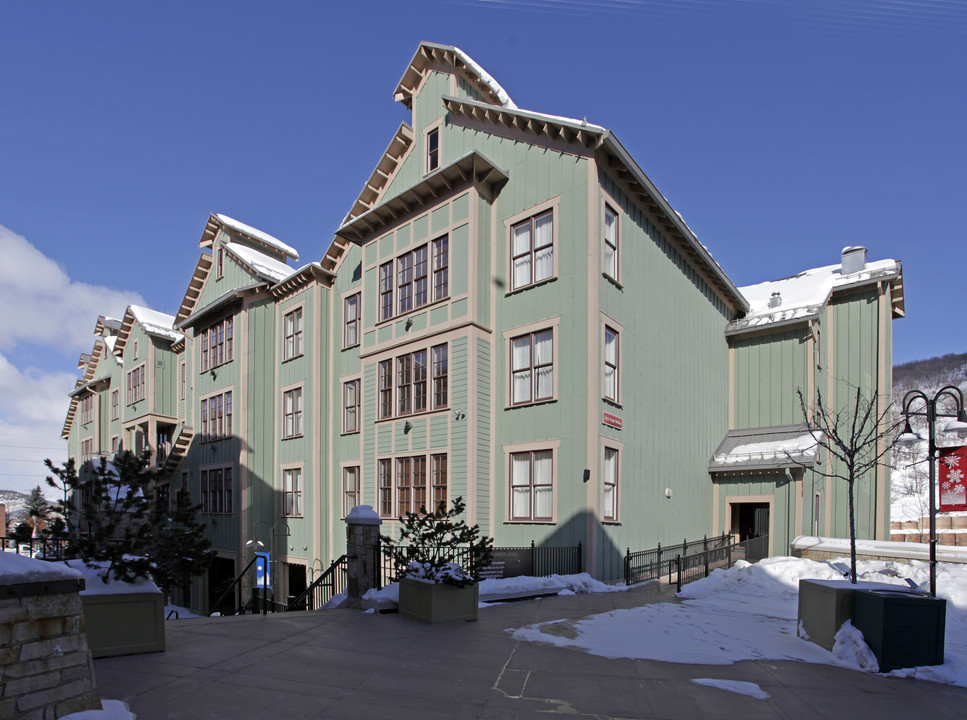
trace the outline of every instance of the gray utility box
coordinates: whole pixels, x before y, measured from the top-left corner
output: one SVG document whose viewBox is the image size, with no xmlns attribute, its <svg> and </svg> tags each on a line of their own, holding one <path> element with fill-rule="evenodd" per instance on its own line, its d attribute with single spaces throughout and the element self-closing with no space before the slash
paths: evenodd
<svg viewBox="0 0 967 720">
<path fill-rule="evenodd" d="M 885 673 L 895 669 L 944 664 L 944 647 L 946 600 L 917 593 L 898 590 L 873 589 L 869 590 L 855 590 L 852 595 L 852 625 L 861 631 L 867 644 L 879 662 L 879 671 Z"/>
</svg>

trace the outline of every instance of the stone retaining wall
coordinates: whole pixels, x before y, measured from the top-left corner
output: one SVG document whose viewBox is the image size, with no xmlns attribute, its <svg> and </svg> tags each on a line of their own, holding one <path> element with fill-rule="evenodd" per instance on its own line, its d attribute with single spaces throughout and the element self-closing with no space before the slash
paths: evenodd
<svg viewBox="0 0 967 720">
<path fill-rule="evenodd" d="M 95 689 L 94 671 L 85 633 L 79 590 L 83 589 L 84 581 L 80 579 L 62 579 L 49 581 L 0 585 L 0 718 L 17 718 L 21 720 L 52 720 L 71 713 L 92 709 L 101 710 L 101 700 Z"/>
</svg>

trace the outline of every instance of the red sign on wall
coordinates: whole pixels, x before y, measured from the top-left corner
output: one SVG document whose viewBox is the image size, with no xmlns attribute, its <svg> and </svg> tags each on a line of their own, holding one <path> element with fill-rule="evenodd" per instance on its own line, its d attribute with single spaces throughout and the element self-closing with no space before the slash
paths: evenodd
<svg viewBox="0 0 967 720">
<path fill-rule="evenodd" d="M 603 414 L 603 424 L 604 424 L 617 429 L 622 429 L 622 419 L 619 417 L 609 413 L 605 412 Z"/>
<path fill-rule="evenodd" d="M 967 446 L 951 448 L 938 448 L 940 497 L 939 512 L 967 510 Z"/>
</svg>

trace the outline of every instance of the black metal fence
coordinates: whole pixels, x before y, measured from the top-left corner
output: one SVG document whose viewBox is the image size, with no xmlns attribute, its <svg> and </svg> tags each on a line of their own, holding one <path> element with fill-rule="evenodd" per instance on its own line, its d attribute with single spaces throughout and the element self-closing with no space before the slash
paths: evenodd
<svg viewBox="0 0 967 720">
<path fill-rule="evenodd" d="M 332 563 L 330 567 L 311 583 L 307 589 L 297 597 L 290 597 L 288 604 L 283 606 L 281 611 L 312 610 L 322 607 L 335 595 L 345 591 L 347 587 L 347 579 L 348 561 L 347 556 L 344 555 Z"/>
<path fill-rule="evenodd" d="M 636 584 L 647 580 L 665 577 L 671 582 L 680 565 L 676 558 L 681 557 L 686 558 L 713 550 L 717 550 L 731 544 L 731 535 L 724 534 L 710 539 L 704 536 L 701 540 L 689 541 L 683 538 L 683 543 L 670 546 L 659 545 L 655 548 L 632 553 L 629 547 L 625 557 L 625 581 L 627 585 Z"/>
<path fill-rule="evenodd" d="M 31 538 L 19 540 L 11 536 L 0 536 L 0 551 L 7 552 L 14 552 L 18 554 L 45 560 L 60 560 L 65 559 L 65 552 L 67 545 L 67 538 Z"/>
<path fill-rule="evenodd" d="M 584 564 L 583 547 L 580 542 L 575 546 L 538 546 L 532 541 L 531 546 L 511 547 L 494 547 L 491 562 L 480 570 L 480 579 L 488 579 L 523 576 L 546 577 L 557 574 L 561 575 L 576 574 L 583 571 Z M 381 587 L 393 581 L 395 570 L 392 559 L 382 554 L 381 548 L 376 546 L 378 572 L 377 585 Z M 452 562 L 464 567 L 469 567 L 469 547 L 444 548 L 439 549 L 448 562 Z"/>
</svg>

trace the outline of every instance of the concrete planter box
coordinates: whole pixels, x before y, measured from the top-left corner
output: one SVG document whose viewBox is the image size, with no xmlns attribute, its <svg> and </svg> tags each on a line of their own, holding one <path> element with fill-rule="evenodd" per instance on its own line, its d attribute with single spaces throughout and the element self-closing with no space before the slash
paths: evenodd
<svg viewBox="0 0 967 720">
<path fill-rule="evenodd" d="M 440 583 L 433 583 L 409 578 L 405 578 L 400 582 L 399 597 L 399 613 L 429 623 L 439 623 L 463 620 L 476 620 L 478 616 L 479 587 L 477 583 L 462 588 Z"/>
<path fill-rule="evenodd" d="M 89 647 L 93 658 L 111 657 L 132 654 L 165 651 L 164 614 L 164 601 L 162 592 L 148 593 L 133 593 L 80 595 Z"/>
<path fill-rule="evenodd" d="M 855 591 L 883 590 L 896 592 L 905 590 L 902 586 L 884 583 L 866 582 L 851 583 L 847 580 L 810 580 L 802 579 L 799 584 L 799 593 L 797 634 L 808 639 L 826 649 L 832 651 L 836 634 L 844 623 L 853 618 L 853 595 Z"/>
</svg>

